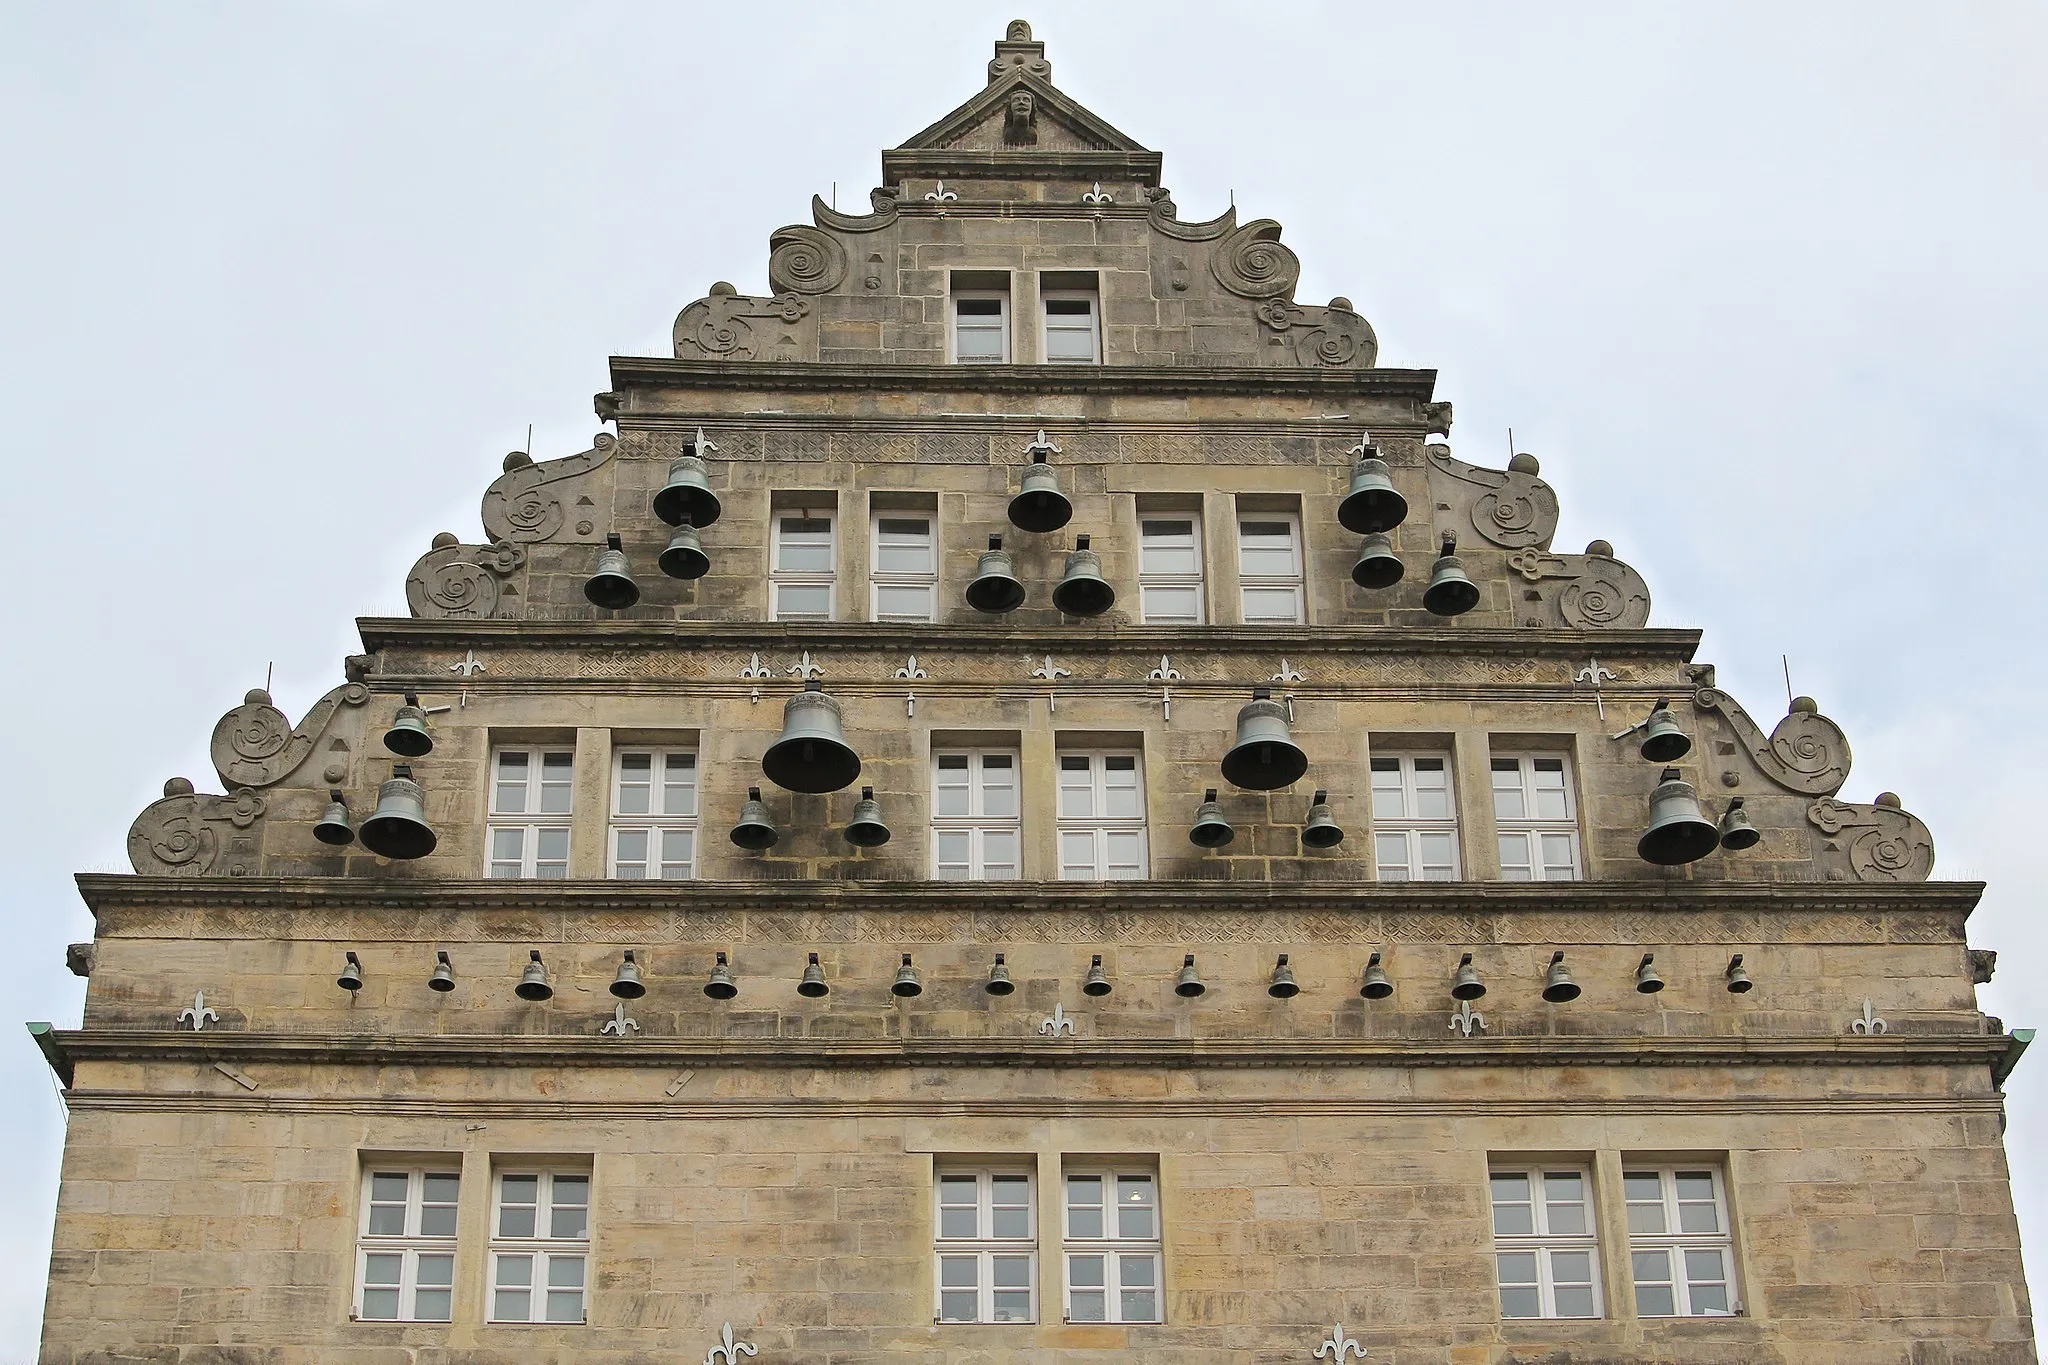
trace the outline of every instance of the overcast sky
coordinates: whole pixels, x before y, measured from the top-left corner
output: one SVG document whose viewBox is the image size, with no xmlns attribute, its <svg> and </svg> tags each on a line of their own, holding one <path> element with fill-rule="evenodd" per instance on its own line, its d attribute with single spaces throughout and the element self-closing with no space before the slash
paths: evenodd
<svg viewBox="0 0 2048 1365">
<path fill-rule="evenodd" d="M 1847 800 L 1895 789 L 1935 833 L 1939 876 L 1990 881 L 1970 939 L 2003 955 L 1982 1004 L 2015 1027 L 2048 1022 L 2043 874 L 2043 480 L 2048 24 L 2040 4 L 1130 4 L 1039 2 L 1027 10 L 1063 88 L 1164 156 L 1181 217 L 1277 217 L 1303 264 L 1300 300 L 1348 296 L 1377 327 L 1384 365 L 1438 367 L 1460 455 L 1497 465 L 1511 425 L 1561 496 L 1561 549 L 1606 537 L 1651 583 L 1655 625 L 1704 627 L 1701 657 L 1767 727 L 1784 709 L 1780 656 L 1855 747 Z M 38 4 L 0 0 L 0 427 L 12 528 L 0 545 L 9 593 L 0 677 L 16 772 L 1 788 L 6 1014 L 76 1025 L 83 985 L 62 970 L 63 944 L 92 935 L 70 874 L 126 868 L 125 829 L 174 773 L 213 789 L 208 733 L 274 660 L 278 704 L 294 718 L 340 678 L 358 614 L 404 614 L 403 577 L 438 529 L 479 539 L 478 497 L 531 423 L 541 459 L 586 448 L 610 353 L 666 354 L 673 315 L 719 278 L 764 291 L 768 232 L 807 217 L 814 190 L 863 207 L 878 155 L 977 91 L 1009 4 Z M 33 1358 L 64 1119 L 46 1069 L 16 1021 L 0 1050 L 0 1145 L 15 1154 L 0 1185 L 0 1365 Z M 2048 1282 L 2048 1044 L 2011 1079 L 2009 1144 L 2037 1286 Z"/>
</svg>

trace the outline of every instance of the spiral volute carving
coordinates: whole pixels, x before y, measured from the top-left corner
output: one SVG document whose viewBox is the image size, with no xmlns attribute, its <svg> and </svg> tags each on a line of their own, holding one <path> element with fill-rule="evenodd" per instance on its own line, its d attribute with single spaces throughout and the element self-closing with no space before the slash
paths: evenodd
<svg viewBox="0 0 2048 1365">
<path fill-rule="evenodd" d="M 1294 253 L 1280 242 L 1281 225 L 1273 220 L 1260 219 L 1233 230 L 1218 243 L 1211 260 L 1212 272 L 1226 290 L 1243 297 L 1257 299 L 1290 297 L 1299 278 L 1300 264 Z"/>
</svg>

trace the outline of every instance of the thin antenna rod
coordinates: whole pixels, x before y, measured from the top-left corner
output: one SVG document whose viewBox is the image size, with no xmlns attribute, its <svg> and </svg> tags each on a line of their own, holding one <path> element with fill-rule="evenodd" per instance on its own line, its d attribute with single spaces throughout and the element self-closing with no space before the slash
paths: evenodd
<svg viewBox="0 0 2048 1365">
<path fill-rule="evenodd" d="M 1793 691 L 1789 671 L 1789 656 L 1781 653 L 1781 663 L 1783 667 L 1788 699 L 1788 711 L 1793 701 Z"/>
<path fill-rule="evenodd" d="M 265 692 L 271 691 L 274 668 L 274 660 L 266 664 L 266 675 Z"/>
<path fill-rule="evenodd" d="M 831 199 L 832 207 L 836 213 L 836 195 L 837 183 L 835 179 L 831 183 Z"/>
<path fill-rule="evenodd" d="M 526 448 L 526 454 L 531 458 L 533 442 L 533 424 L 528 425 Z"/>
<path fill-rule="evenodd" d="M 1507 434 L 1509 453 L 1511 460 L 1516 452 L 1512 426 L 1507 427 Z"/>
</svg>

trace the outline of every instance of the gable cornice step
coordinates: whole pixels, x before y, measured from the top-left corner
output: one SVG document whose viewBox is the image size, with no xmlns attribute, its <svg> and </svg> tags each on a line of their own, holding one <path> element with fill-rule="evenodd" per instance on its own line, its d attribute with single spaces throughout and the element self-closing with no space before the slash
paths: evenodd
<svg viewBox="0 0 2048 1365">
<path fill-rule="evenodd" d="M 1433 369 L 1304 369 L 1131 365 L 927 365 L 826 362 L 693 361 L 660 357 L 612 356 L 609 367 L 614 391 L 645 388 L 721 391 L 887 392 L 900 395 L 924 392 L 1032 394 L 1265 395 L 1402 397 L 1430 401 L 1438 373 Z"/>
</svg>

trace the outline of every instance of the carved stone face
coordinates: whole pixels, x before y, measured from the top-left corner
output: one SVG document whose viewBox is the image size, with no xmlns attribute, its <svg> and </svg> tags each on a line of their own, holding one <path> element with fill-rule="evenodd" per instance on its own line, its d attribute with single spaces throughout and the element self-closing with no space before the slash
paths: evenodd
<svg viewBox="0 0 2048 1365">
<path fill-rule="evenodd" d="M 1036 141 L 1035 124 L 1035 97 L 1030 91 L 1019 89 L 1010 95 L 1007 107 L 1004 132 L 1006 141 L 1012 143 L 1031 143 Z"/>
<path fill-rule="evenodd" d="M 1030 91 L 1020 90 L 1013 93 L 1010 99 L 1010 115 L 1013 120 L 1027 122 L 1031 120 L 1035 111 L 1035 97 Z"/>
</svg>

